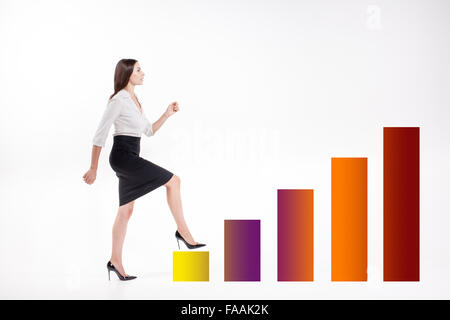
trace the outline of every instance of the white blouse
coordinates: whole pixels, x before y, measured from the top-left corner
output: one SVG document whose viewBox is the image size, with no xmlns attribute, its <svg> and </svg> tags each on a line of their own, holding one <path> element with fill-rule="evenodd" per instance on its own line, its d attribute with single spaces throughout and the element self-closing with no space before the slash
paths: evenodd
<svg viewBox="0 0 450 320">
<path fill-rule="evenodd" d="M 112 123 L 114 123 L 115 129 L 113 136 L 120 135 L 126 135 L 140 137 L 142 133 L 148 136 L 152 136 L 153 134 L 152 123 L 149 122 L 143 111 L 141 113 L 138 107 L 127 90 L 121 89 L 107 104 L 106 109 L 98 126 L 92 141 L 94 145 L 104 147 Z"/>
</svg>

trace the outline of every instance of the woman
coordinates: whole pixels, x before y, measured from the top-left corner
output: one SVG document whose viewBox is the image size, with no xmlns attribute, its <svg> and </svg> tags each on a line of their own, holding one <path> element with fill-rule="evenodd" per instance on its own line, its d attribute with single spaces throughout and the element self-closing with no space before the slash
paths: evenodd
<svg viewBox="0 0 450 320">
<path fill-rule="evenodd" d="M 115 172 L 119 180 L 119 207 L 112 231 L 112 255 L 107 264 L 108 276 L 113 270 L 121 280 L 129 280 L 137 278 L 126 274 L 122 262 L 122 249 L 128 222 L 133 210 L 135 200 L 147 193 L 163 185 L 166 187 L 168 204 L 177 225 L 175 236 L 179 244 L 179 240 L 183 241 L 189 249 L 199 248 L 205 245 L 195 242 L 184 220 L 180 192 L 180 178 L 171 172 L 139 156 L 141 132 L 148 136 L 153 136 L 167 119 L 180 109 L 177 102 L 171 103 L 161 117 L 153 124 L 149 122 L 134 92 L 135 85 L 143 85 L 144 74 L 137 60 L 131 59 L 122 59 L 117 63 L 114 78 L 114 91 L 109 100 L 105 111 L 93 139 L 93 144 L 90 169 L 82 177 L 87 184 L 92 184 L 96 178 L 99 157 L 101 150 L 104 146 L 112 124 L 114 123 L 115 131 L 113 135 L 114 141 L 109 158 L 110 165 Z"/>
</svg>

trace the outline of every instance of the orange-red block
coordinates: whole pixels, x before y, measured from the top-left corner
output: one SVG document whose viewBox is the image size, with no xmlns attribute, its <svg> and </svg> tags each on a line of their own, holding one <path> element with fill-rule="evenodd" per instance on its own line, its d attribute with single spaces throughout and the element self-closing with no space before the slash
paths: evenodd
<svg viewBox="0 0 450 320">
<path fill-rule="evenodd" d="M 331 165 L 331 281 L 367 281 L 367 158 L 332 158 Z"/>
</svg>

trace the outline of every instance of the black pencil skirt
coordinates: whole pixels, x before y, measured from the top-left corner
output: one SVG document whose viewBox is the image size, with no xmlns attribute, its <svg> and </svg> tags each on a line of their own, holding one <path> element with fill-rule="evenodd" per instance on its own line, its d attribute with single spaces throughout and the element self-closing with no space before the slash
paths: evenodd
<svg viewBox="0 0 450 320">
<path fill-rule="evenodd" d="M 114 141 L 109 158 L 109 162 L 119 180 L 118 190 L 119 192 L 119 206 L 126 204 L 142 196 L 168 182 L 173 175 L 173 173 L 139 156 L 140 152 L 140 137 L 129 136 L 125 135 L 118 135 L 113 137 Z"/>
</svg>

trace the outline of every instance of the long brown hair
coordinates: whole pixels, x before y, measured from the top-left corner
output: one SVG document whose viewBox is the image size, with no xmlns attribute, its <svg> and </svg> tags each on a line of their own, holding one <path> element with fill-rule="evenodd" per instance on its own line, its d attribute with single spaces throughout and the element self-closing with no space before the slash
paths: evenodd
<svg viewBox="0 0 450 320">
<path fill-rule="evenodd" d="M 133 72 L 134 66 L 137 61 L 138 60 L 132 59 L 121 59 L 116 65 L 114 77 L 114 93 L 110 96 L 109 100 L 110 99 L 115 96 L 118 92 L 126 87 L 129 81 L 130 77 Z"/>
</svg>

